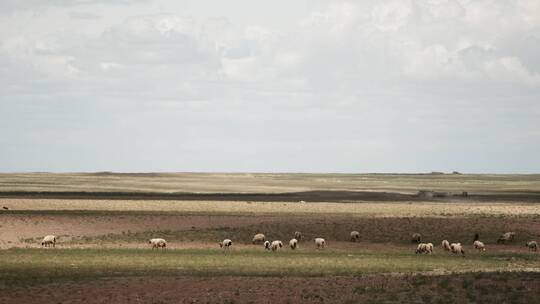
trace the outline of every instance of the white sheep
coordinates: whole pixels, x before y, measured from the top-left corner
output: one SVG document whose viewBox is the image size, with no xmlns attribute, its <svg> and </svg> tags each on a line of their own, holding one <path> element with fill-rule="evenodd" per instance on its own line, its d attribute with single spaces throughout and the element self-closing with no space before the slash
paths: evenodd
<svg viewBox="0 0 540 304">
<path fill-rule="evenodd" d="M 220 247 L 224 249 L 230 249 L 231 245 L 232 247 L 232 241 L 230 239 L 226 239 L 221 242 L 219 242 Z"/>
<path fill-rule="evenodd" d="M 351 242 L 355 242 L 360 239 L 360 233 L 357 231 L 354 231 L 350 232 L 350 240 Z"/>
<path fill-rule="evenodd" d="M 152 249 L 157 249 L 161 248 L 164 249 L 167 247 L 167 242 L 162 238 L 153 238 L 148 241 L 148 243 L 152 245 Z"/>
<path fill-rule="evenodd" d="M 539 247 L 538 243 L 535 241 L 530 241 L 526 243 L 526 247 L 527 246 L 529 251 L 537 251 Z"/>
<path fill-rule="evenodd" d="M 429 254 L 433 253 L 433 244 L 431 243 L 419 243 L 415 252 L 417 254 L 422 253 Z"/>
<path fill-rule="evenodd" d="M 296 231 L 294 234 L 294 239 L 298 240 L 296 241 L 301 241 L 303 238 L 303 236 L 301 232 L 300 231 Z"/>
<path fill-rule="evenodd" d="M 423 243 L 419 243 L 415 252 L 417 254 L 423 253 L 427 253 L 427 244 Z"/>
<path fill-rule="evenodd" d="M 298 244 L 298 240 L 295 238 L 294 238 L 290 240 L 289 244 L 291 249 L 294 250 L 297 248 Z"/>
<path fill-rule="evenodd" d="M 259 233 L 255 235 L 254 236 L 252 240 L 253 245 L 254 244 L 261 243 L 265 242 L 266 239 L 264 234 L 260 233 Z"/>
<path fill-rule="evenodd" d="M 326 244 L 325 241 L 325 239 L 321 238 L 315 238 L 314 241 L 316 245 L 317 249 L 324 249 Z"/>
<path fill-rule="evenodd" d="M 453 243 L 450 245 L 451 251 L 452 253 L 456 254 L 461 253 L 464 257 L 465 253 L 465 252 L 461 244 L 462 243 Z"/>
<path fill-rule="evenodd" d="M 276 251 L 282 248 L 283 247 L 283 243 L 281 241 L 277 240 L 276 240 L 271 243 L 271 249 L 272 251 Z"/>
<path fill-rule="evenodd" d="M 514 241 L 515 237 L 515 232 L 506 232 L 498 238 L 497 243 L 501 243 L 505 244 L 507 242 Z"/>
<path fill-rule="evenodd" d="M 474 248 L 478 250 L 479 251 L 483 251 L 487 250 L 485 248 L 485 244 L 482 242 L 478 240 L 475 240 L 473 244 Z"/>
<path fill-rule="evenodd" d="M 443 240 L 441 245 L 443 249 L 443 250 L 447 251 L 451 251 L 450 244 L 448 240 Z"/>
<path fill-rule="evenodd" d="M 55 246 L 56 240 L 57 240 L 56 236 L 52 235 L 48 235 L 44 237 L 41 243 L 41 246 L 49 247 L 51 244 L 54 248 Z"/>
<path fill-rule="evenodd" d="M 263 244 L 266 250 L 270 250 L 271 248 L 271 243 L 269 241 L 265 241 L 264 244 Z"/>
</svg>

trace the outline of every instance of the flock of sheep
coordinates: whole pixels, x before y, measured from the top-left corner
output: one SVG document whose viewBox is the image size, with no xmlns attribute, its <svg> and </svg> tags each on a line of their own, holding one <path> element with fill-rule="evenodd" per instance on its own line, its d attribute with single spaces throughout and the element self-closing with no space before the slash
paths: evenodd
<svg viewBox="0 0 540 304">
<path fill-rule="evenodd" d="M 420 254 L 422 253 L 429 254 L 433 253 L 434 245 L 431 243 L 421 243 L 421 235 L 418 233 L 413 233 L 411 241 L 418 243 L 415 253 Z M 441 244 L 443 250 L 451 252 L 455 254 L 460 254 L 463 256 L 465 255 L 465 251 L 460 243 L 451 243 L 447 240 L 443 240 Z M 497 243 L 505 243 L 514 241 L 515 237 L 515 232 L 506 232 L 498 238 Z M 475 250 L 481 251 L 485 251 L 486 247 L 484 243 L 479 240 L 479 235 L 475 234 L 473 242 L 473 246 Z M 537 241 L 529 241 L 524 245 L 531 251 L 537 251 L 539 247 Z"/>
<path fill-rule="evenodd" d="M 281 249 L 284 246 L 282 241 L 278 240 L 275 240 L 271 242 L 266 240 L 265 234 L 259 233 L 253 237 L 252 241 L 253 245 L 258 243 L 262 244 L 266 250 L 277 251 Z M 152 249 L 166 248 L 167 243 L 164 239 L 160 238 L 153 238 L 155 239 L 150 239 L 148 243 L 152 245 Z M 301 232 L 295 231 L 294 238 L 289 241 L 289 245 L 292 250 L 297 249 L 299 241 L 303 239 Z M 218 243 L 221 249 L 230 249 L 232 245 L 232 240 L 228 239 L 224 239 L 224 240 Z M 326 244 L 325 240 L 322 238 L 315 238 L 315 244 L 317 248 L 323 249 Z"/>
<path fill-rule="evenodd" d="M 252 244 L 262 244 L 266 250 L 277 251 L 284 246 L 281 240 L 275 240 L 271 242 L 267 240 L 265 235 L 261 233 L 256 233 L 252 240 Z M 435 246 L 431 243 L 421 243 L 422 237 L 418 232 L 412 235 L 411 241 L 418 244 L 415 254 L 432 254 Z M 461 243 L 451 243 L 447 240 L 443 240 L 441 243 L 442 250 L 465 256 L 465 251 Z M 168 246 L 166 240 L 162 238 L 154 238 L 147 241 L 153 249 L 164 249 Z M 298 244 L 303 238 L 302 232 L 296 231 L 293 238 L 289 241 L 289 248 L 293 250 L 298 249 Z M 45 247 L 55 247 L 57 237 L 53 235 L 46 235 L 40 244 Z M 506 232 L 498 238 L 497 243 L 505 243 L 514 241 L 515 237 L 515 232 Z M 486 247 L 484 243 L 479 240 L 479 235 L 476 234 L 473 241 L 473 247 L 479 251 L 485 251 Z M 315 245 L 317 249 L 323 249 L 327 246 L 325 239 L 319 237 L 314 239 Z M 537 251 L 540 245 L 535 241 L 529 241 L 524 245 L 531 251 Z M 229 238 L 219 242 L 219 246 L 224 249 L 230 249 L 233 243 Z M 355 242 L 360 240 L 360 232 L 353 230 L 350 234 L 350 241 Z"/>
</svg>

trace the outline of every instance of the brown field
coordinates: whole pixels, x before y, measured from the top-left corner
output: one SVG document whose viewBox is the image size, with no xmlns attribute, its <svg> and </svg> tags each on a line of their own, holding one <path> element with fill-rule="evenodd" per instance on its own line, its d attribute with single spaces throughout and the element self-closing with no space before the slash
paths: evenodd
<svg viewBox="0 0 540 304">
<path fill-rule="evenodd" d="M 540 188 L 540 176 L 428 175 L 186 174 L 0 174 L 0 206 L 8 209 L 0 209 L 0 303 L 27 303 L 31 302 L 72 303 L 354 303 L 362 302 L 393 303 L 409 302 L 420 303 L 534 303 L 540 293 L 540 253 L 529 252 L 523 243 L 532 239 L 540 240 L 540 205 L 535 196 Z M 305 238 L 296 252 L 286 248 L 279 253 L 270 253 L 250 242 L 254 233 L 264 232 L 269 239 L 282 239 L 286 244 L 296 230 L 302 231 Z M 413 194 L 422 189 L 453 192 L 470 191 L 472 196 L 425 200 L 414 196 L 400 196 L 396 192 Z M 416 255 L 409 236 L 415 232 L 422 233 L 424 240 L 436 244 L 434 255 Z M 439 245 L 442 239 L 464 243 L 466 255 L 462 257 L 443 252 Z M 168 193 L 204 192 L 213 196 L 163 197 L 140 199 L 137 195 Z M 321 190 L 342 192 L 317 193 L 315 199 L 300 203 L 297 196 L 288 196 L 280 193 Z M 168 240 L 168 251 L 152 252 L 146 242 L 150 237 L 162 237 Z M 56 248 L 40 249 L 40 240 L 46 233 L 60 236 Z M 516 240 L 509 244 L 497 244 L 496 240 L 504 231 L 516 231 Z M 472 247 L 472 238 L 476 232 L 486 244 L 487 252 L 477 252 Z M 229 237 L 235 244 L 230 252 L 222 253 L 216 242 Z M 328 249 L 317 251 L 311 239 L 324 236 L 328 243 Z M 350 242 L 348 233 L 353 230 L 362 231 L 360 242 Z M 357 191 L 397 191 L 382 195 L 378 192 L 356 195 Z M 121 192 L 119 197 L 103 197 L 102 192 Z M 250 201 L 235 194 L 248 192 L 254 195 Z M 59 191 L 71 191 L 74 197 L 51 194 Z M 489 195 L 475 198 L 475 193 Z M 269 192 L 285 196 L 268 196 Z"/>
<path fill-rule="evenodd" d="M 537 297 L 540 293 L 539 273 L 477 273 L 446 276 L 422 275 L 369 275 L 353 277 L 300 278 L 288 277 L 219 277 L 215 278 L 183 277 L 152 277 L 151 281 L 147 277 L 113 278 L 95 280 L 90 282 L 52 283 L 25 288 L 17 287 L 11 288 L 6 292 L 0 294 L 0 302 L 5 304 L 36 303 L 366 303 L 516 303 L 538 303 Z"/>
</svg>

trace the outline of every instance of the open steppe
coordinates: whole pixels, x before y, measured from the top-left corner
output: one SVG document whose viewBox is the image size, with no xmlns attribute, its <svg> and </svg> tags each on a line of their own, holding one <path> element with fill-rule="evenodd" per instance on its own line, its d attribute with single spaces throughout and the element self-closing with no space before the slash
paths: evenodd
<svg viewBox="0 0 540 304">
<path fill-rule="evenodd" d="M 178 303 L 299 303 L 415 302 L 422 303 L 492 303 L 496 301 L 510 303 L 533 303 L 540 298 L 540 253 L 528 251 L 524 244 L 530 240 L 540 241 L 540 175 L 392 174 L 208 174 L 197 173 L 145 174 L 120 174 L 104 172 L 72 174 L 0 174 L 0 209 L 0 233 L 0 303 L 29 303 L 37 300 L 54 303 Z M 279 239 L 287 243 L 295 231 L 301 231 L 305 238 L 296 251 L 285 248 L 279 252 L 269 252 L 250 242 L 255 233 L 262 232 L 271 240 Z M 413 232 L 421 233 L 424 240 L 436 244 L 433 255 L 416 255 L 410 237 Z M 439 245 L 443 239 L 462 243 L 467 251 L 464 257 L 444 252 Z M 168 240 L 168 250 L 152 250 L 146 242 L 150 237 L 162 237 Z M 54 234 L 59 237 L 55 248 L 41 248 L 40 241 L 45 234 Z M 507 230 L 516 232 L 516 241 L 506 244 L 497 244 L 496 239 Z M 475 252 L 471 243 L 476 232 L 487 247 L 487 252 Z M 216 244 L 225 238 L 233 239 L 233 248 L 226 253 Z M 316 237 L 325 237 L 328 247 L 317 251 L 312 240 Z M 349 232 L 359 230 L 362 236 L 358 242 L 349 242 Z M 438 192 L 435 197 L 417 196 L 419 190 Z"/>
</svg>

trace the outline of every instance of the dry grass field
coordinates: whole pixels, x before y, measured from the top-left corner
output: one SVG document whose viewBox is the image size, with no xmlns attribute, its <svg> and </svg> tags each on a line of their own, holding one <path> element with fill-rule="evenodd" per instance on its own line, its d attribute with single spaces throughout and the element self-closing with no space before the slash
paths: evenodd
<svg viewBox="0 0 540 304">
<path fill-rule="evenodd" d="M 0 174 L 0 303 L 28 303 L 37 301 L 55 303 L 256 303 L 326 303 L 404 303 L 535 303 L 540 293 L 540 252 L 528 252 L 524 245 L 527 240 L 540 240 L 540 200 L 535 199 L 540 189 L 540 175 L 446 175 L 258 174 L 54 174 L 36 173 L 32 174 Z M 278 252 L 268 252 L 260 245 L 251 244 L 252 235 L 262 231 L 270 240 L 279 239 L 287 243 L 297 229 L 306 236 L 295 251 L 285 248 Z M 433 255 L 417 255 L 409 237 L 415 232 L 422 233 L 424 241 L 436 244 Z M 267 196 L 273 194 L 323 190 L 338 194 L 327 201 L 319 194 L 304 194 L 308 199 L 304 202 L 296 201 L 297 196 Z M 445 252 L 439 247 L 442 239 L 463 243 L 466 253 L 464 257 Z M 458 194 L 466 191 L 471 195 L 437 198 L 423 198 L 414 196 L 420 190 L 444 191 Z M 150 250 L 147 240 L 153 236 L 168 239 L 168 250 Z M 59 237 L 55 248 L 42 248 L 39 243 L 45 234 L 54 234 Z M 497 238 L 505 231 L 516 231 L 516 241 L 506 244 L 497 244 Z M 487 251 L 478 253 L 471 245 L 475 232 L 486 243 Z M 225 253 L 216 243 L 225 238 L 233 239 L 234 246 Z M 311 240 L 316 237 L 325 237 L 329 246 L 318 251 Z M 140 199 L 148 194 L 191 193 L 185 198 L 162 196 Z M 349 233 L 352 229 L 362 232 L 358 242 L 349 242 Z M 357 191 L 368 191 L 374 195 L 349 196 Z M 121 193 L 120 196 L 103 196 L 104 192 Z M 250 193 L 249 201 L 240 193 Z M 70 191 L 68 196 L 58 195 Z"/>
<path fill-rule="evenodd" d="M 455 192 L 467 191 L 481 193 L 515 193 L 540 192 L 540 175 L 494 175 L 460 174 L 309 174 L 249 173 L 115 173 L 104 172 L 100 173 L 75 173 L 53 174 L 46 173 L 0 174 L 0 191 L 78 191 L 101 192 L 143 192 L 166 193 L 183 192 L 206 193 L 267 193 L 298 192 L 315 190 L 352 191 L 381 191 L 415 193 L 420 189 Z"/>
</svg>

